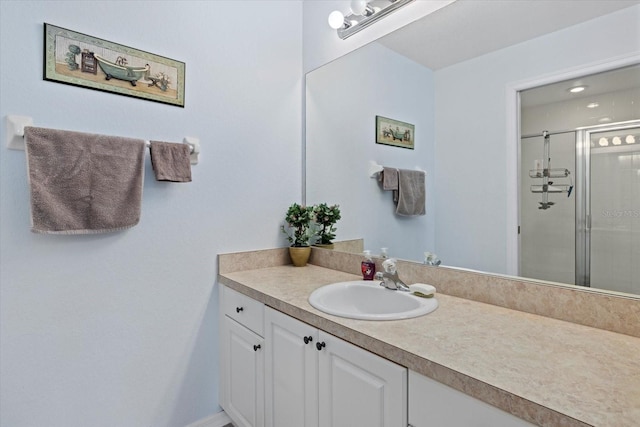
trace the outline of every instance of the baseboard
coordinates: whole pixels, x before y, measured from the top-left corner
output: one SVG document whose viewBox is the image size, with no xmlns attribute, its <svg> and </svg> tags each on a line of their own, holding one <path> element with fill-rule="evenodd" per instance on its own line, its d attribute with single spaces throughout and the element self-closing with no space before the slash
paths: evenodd
<svg viewBox="0 0 640 427">
<path fill-rule="evenodd" d="M 232 422 L 228 415 L 223 411 L 221 411 L 211 416 L 200 420 L 199 420 L 185 427 L 222 427 Z"/>
</svg>

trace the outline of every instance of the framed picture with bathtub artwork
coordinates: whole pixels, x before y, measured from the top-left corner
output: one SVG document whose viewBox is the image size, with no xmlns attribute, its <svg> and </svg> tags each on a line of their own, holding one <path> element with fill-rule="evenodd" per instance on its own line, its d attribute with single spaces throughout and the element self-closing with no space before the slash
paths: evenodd
<svg viewBox="0 0 640 427">
<path fill-rule="evenodd" d="M 396 120 L 380 116 L 376 116 L 376 143 L 410 149 L 414 149 L 415 137 L 415 126 L 411 124 Z"/>
<path fill-rule="evenodd" d="M 44 28 L 44 79 L 51 81 L 158 102 L 184 107 L 185 103 L 185 63 L 116 43 L 45 23 Z"/>
</svg>

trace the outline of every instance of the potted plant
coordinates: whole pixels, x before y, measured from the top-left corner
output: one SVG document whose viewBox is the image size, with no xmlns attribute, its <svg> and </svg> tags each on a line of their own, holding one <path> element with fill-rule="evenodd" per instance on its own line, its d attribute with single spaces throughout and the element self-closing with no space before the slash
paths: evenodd
<svg viewBox="0 0 640 427">
<path fill-rule="evenodd" d="M 313 207 L 313 218 L 316 225 L 316 230 L 315 234 L 318 238 L 317 246 L 325 247 L 330 249 L 333 248 L 333 239 L 336 237 L 335 234 L 336 229 L 335 224 L 341 218 L 339 205 L 335 205 L 329 206 L 324 202 Z"/>
<path fill-rule="evenodd" d="M 296 266 L 302 266 L 306 265 L 310 255 L 311 249 L 309 245 L 309 241 L 313 234 L 310 228 L 313 215 L 313 207 L 309 206 L 304 206 L 294 203 L 288 209 L 285 218 L 285 224 L 281 226 L 281 230 L 286 234 L 290 244 L 289 253 L 293 263 Z"/>
</svg>

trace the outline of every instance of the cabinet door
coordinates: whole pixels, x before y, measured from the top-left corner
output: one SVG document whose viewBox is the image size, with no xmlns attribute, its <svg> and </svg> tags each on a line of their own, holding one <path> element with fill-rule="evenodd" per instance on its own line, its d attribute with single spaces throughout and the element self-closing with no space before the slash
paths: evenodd
<svg viewBox="0 0 640 427">
<path fill-rule="evenodd" d="M 457 427 L 461 426 L 476 427 L 528 427 L 533 425 L 506 412 L 413 371 L 409 371 L 409 425 L 413 427 Z"/>
<path fill-rule="evenodd" d="M 319 413 L 320 427 L 407 427 L 407 369 L 335 337 L 319 331 L 319 343 L 322 349 L 319 353 L 319 398 L 320 404 Z"/>
<path fill-rule="evenodd" d="M 318 427 L 318 352 L 315 347 L 318 336 L 317 329 L 272 309 L 265 308 L 265 427 Z"/>
<path fill-rule="evenodd" d="M 224 315 L 223 320 L 223 350 L 221 364 L 221 381 L 224 397 L 221 401 L 225 410 L 237 427 L 264 427 L 264 339 L 228 317 Z"/>
</svg>

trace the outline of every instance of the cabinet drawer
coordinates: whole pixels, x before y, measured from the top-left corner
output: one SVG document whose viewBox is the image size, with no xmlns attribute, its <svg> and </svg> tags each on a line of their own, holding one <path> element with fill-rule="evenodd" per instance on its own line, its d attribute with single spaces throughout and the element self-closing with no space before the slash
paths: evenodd
<svg viewBox="0 0 640 427">
<path fill-rule="evenodd" d="M 251 298 L 233 290 L 223 285 L 222 290 L 222 309 L 224 314 L 237 321 L 262 337 L 264 336 L 264 305 L 261 303 Z"/>
</svg>

